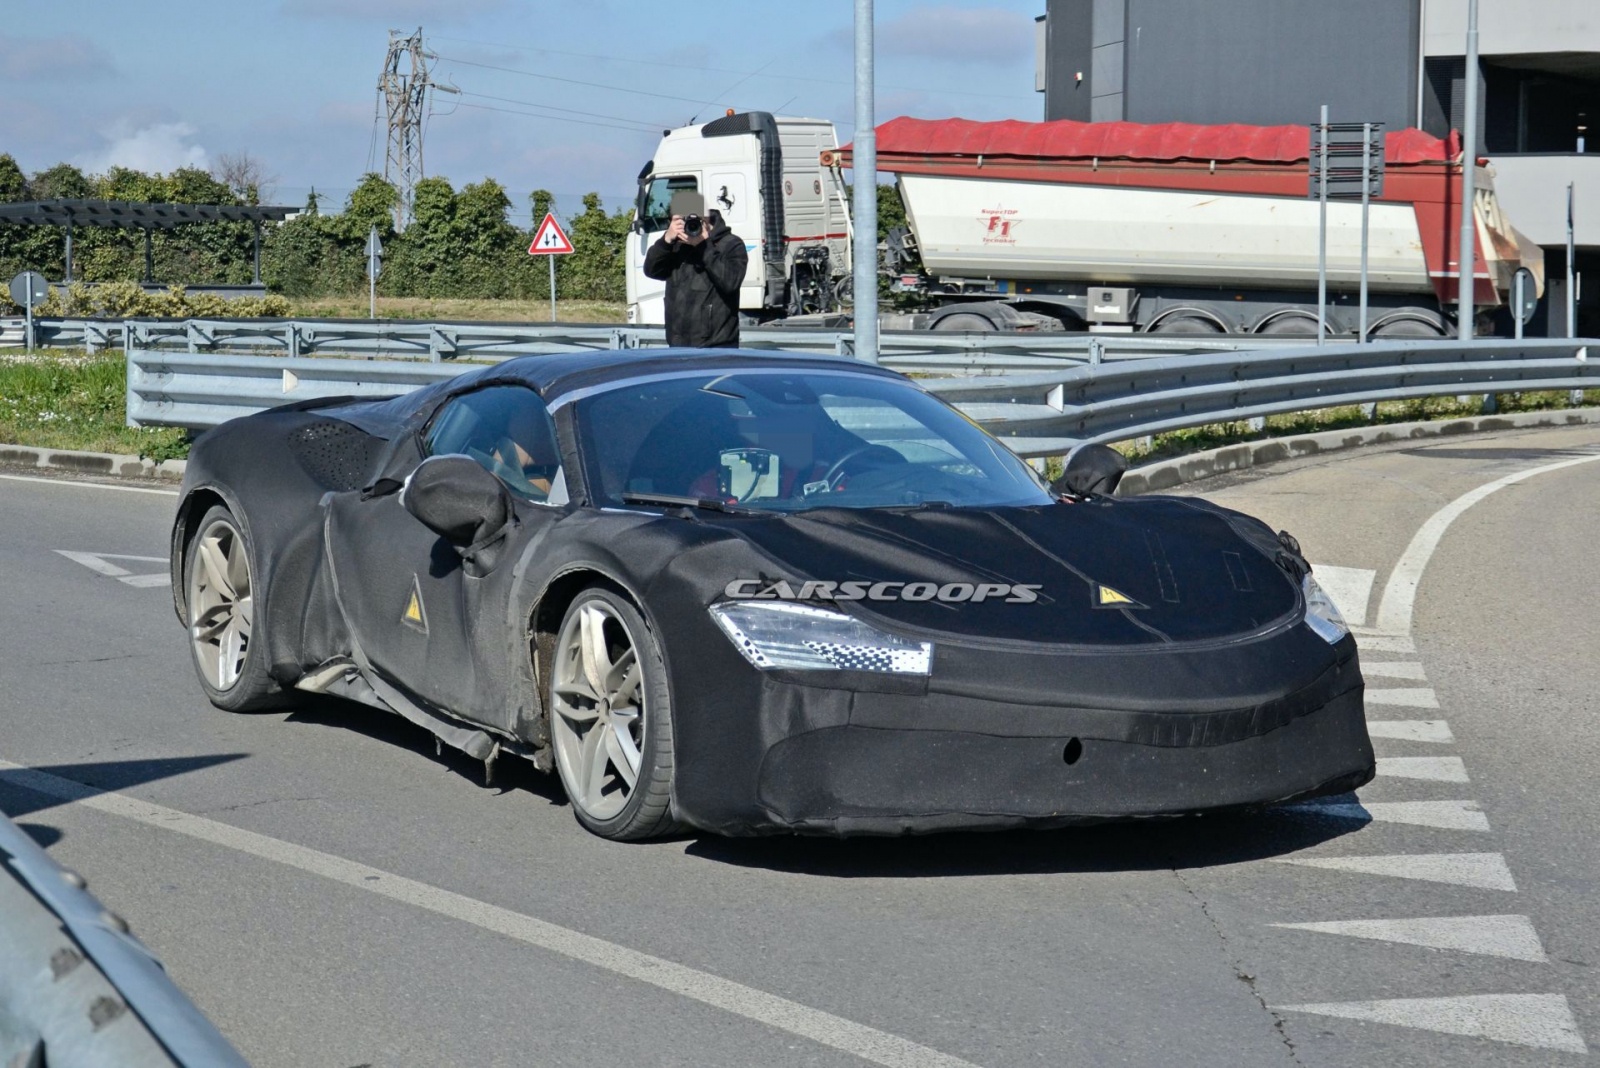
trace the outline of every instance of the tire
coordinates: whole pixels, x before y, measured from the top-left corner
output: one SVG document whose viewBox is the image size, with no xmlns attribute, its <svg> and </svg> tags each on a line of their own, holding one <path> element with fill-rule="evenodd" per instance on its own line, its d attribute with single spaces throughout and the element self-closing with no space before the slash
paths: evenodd
<svg viewBox="0 0 1600 1068">
<path fill-rule="evenodd" d="M 1158 334 L 1199 335 L 1217 335 L 1224 332 L 1218 325 L 1209 319 L 1194 315 L 1179 315 L 1162 320 L 1148 332 Z"/>
<path fill-rule="evenodd" d="M 230 712 L 250 712 L 292 704 L 295 696 L 282 690 L 268 675 L 264 646 L 264 614 L 257 611 L 259 600 L 255 595 L 253 548 L 242 526 L 226 507 L 218 504 L 205 513 L 185 548 L 184 563 L 185 599 L 191 657 L 202 688 L 213 705 Z"/>
<path fill-rule="evenodd" d="M 636 841 L 669 834 L 678 828 L 671 814 L 671 790 L 674 766 L 674 740 L 670 690 L 659 644 L 637 609 L 621 595 L 606 587 L 591 587 L 581 592 L 568 608 L 557 635 L 547 697 L 551 743 L 557 771 L 579 824 L 595 835 L 617 841 Z"/>
<path fill-rule="evenodd" d="M 961 312 L 948 315 L 938 320 L 932 327 L 933 331 L 948 332 L 966 332 L 970 333 L 995 332 L 997 328 L 990 319 L 980 314 L 968 312 Z"/>
<path fill-rule="evenodd" d="M 1256 332 L 1260 335 L 1268 335 L 1302 337 L 1315 337 L 1319 334 L 1317 320 L 1299 315 L 1282 315 L 1266 324 Z M 1328 333 L 1331 338 L 1333 332 L 1331 327 Z"/>
<path fill-rule="evenodd" d="M 1371 336 L 1378 338 L 1400 338 L 1439 339 L 1445 335 L 1431 323 L 1412 318 L 1403 318 L 1390 321 L 1373 330 Z"/>
</svg>

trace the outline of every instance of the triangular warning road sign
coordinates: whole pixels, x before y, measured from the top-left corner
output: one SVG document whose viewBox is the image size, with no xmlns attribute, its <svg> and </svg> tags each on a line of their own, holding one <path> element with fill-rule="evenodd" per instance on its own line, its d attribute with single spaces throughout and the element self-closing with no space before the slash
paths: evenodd
<svg viewBox="0 0 1600 1068">
<path fill-rule="evenodd" d="M 553 255 L 568 254 L 574 252 L 574 247 L 552 213 L 547 213 L 534 235 L 528 250 L 529 255 Z"/>
</svg>

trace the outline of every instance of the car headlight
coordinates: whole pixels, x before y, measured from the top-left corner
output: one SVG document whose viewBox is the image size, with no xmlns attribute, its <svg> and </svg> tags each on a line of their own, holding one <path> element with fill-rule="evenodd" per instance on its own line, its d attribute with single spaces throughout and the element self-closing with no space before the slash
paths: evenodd
<svg viewBox="0 0 1600 1068">
<path fill-rule="evenodd" d="M 882 631 L 840 611 L 798 604 L 738 601 L 711 605 L 710 614 L 751 665 L 763 669 L 852 670 L 915 675 L 930 675 L 932 643 L 918 642 Z"/>
<path fill-rule="evenodd" d="M 1311 575 L 1307 574 L 1303 580 L 1302 586 L 1306 605 L 1306 624 L 1329 644 L 1336 644 L 1349 634 L 1349 629 L 1332 600 Z"/>
</svg>

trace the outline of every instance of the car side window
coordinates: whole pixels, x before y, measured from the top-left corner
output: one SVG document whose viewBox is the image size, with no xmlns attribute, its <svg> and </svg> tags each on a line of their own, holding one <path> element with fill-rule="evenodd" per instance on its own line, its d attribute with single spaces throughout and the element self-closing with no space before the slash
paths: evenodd
<svg viewBox="0 0 1600 1068">
<path fill-rule="evenodd" d="M 552 417 L 538 394 L 524 386 L 509 385 L 490 387 L 452 398 L 435 416 L 425 438 L 428 455 L 461 454 L 471 458 L 500 479 L 514 492 L 540 502 L 549 501 L 552 487 L 560 481 L 560 458 Z"/>
</svg>

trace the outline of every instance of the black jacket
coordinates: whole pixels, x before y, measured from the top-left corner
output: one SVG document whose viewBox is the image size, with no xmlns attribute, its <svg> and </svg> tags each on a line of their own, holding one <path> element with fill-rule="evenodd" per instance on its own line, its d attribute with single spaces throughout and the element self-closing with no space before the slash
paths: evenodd
<svg viewBox="0 0 1600 1068">
<path fill-rule="evenodd" d="M 681 242 L 670 245 L 659 238 L 646 253 L 643 269 L 648 278 L 665 281 L 665 322 L 668 345 L 676 347 L 737 347 L 739 340 L 739 291 L 747 270 L 748 256 L 744 243 L 724 223 L 713 228 L 705 242 L 694 247 Z"/>
</svg>

